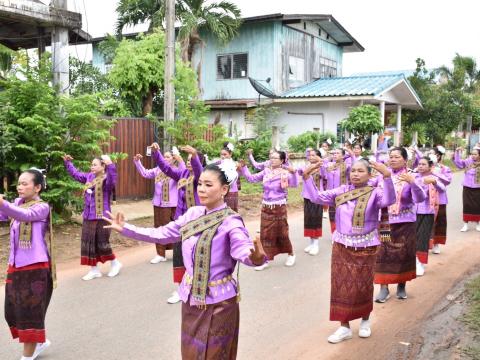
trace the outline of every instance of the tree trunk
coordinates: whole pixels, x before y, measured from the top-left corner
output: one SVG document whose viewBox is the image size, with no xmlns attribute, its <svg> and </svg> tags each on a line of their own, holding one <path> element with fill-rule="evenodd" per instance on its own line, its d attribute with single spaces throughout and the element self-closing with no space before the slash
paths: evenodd
<svg viewBox="0 0 480 360">
<path fill-rule="evenodd" d="M 153 97 L 154 95 L 152 90 L 150 90 L 147 95 L 143 98 L 142 111 L 142 116 L 146 116 L 151 113 L 152 113 L 153 105 Z"/>
</svg>

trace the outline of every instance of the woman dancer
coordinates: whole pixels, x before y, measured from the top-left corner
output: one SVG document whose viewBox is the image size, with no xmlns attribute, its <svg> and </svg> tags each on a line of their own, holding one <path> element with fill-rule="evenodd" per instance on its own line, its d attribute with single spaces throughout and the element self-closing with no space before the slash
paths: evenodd
<svg viewBox="0 0 480 360">
<path fill-rule="evenodd" d="M 119 274 L 122 265 L 116 258 L 111 248 L 109 241 L 111 230 L 103 228 L 106 224 L 102 217 L 106 215 L 106 212 L 111 210 L 111 200 L 112 190 L 116 183 L 117 174 L 115 166 L 109 157 L 104 155 L 100 158 L 95 158 L 92 160 L 89 173 L 80 172 L 72 163 L 73 158 L 69 155 L 63 155 L 65 167 L 68 173 L 77 181 L 84 184 L 84 202 L 83 219 L 81 241 L 81 265 L 85 265 L 90 266 L 90 271 L 81 279 L 88 281 L 103 276 L 97 265 L 99 262 L 103 263 L 107 261 L 111 261 L 111 267 L 108 276 L 113 278 Z"/>
<path fill-rule="evenodd" d="M 51 237 L 46 234 L 51 224 L 50 209 L 48 204 L 42 201 L 40 194 L 45 188 L 45 177 L 39 169 L 29 169 L 22 173 L 18 180 L 17 191 L 19 196 L 13 204 L 5 200 L 0 196 L 0 217 L 8 217 L 12 219 L 10 230 L 10 251 L 5 289 L 5 317 L 13 338 L 18 338 L 20 343 L 23 343 L 23 355 L 21 360 L 27 360 L 34 359 L 50 345 L 50 341 L 46 339 L 45 318 L 53 290 L 55 269 L 51 253 Z"/>
<path fill-rule="evenodd" d="M 174 167 L 167 161 L 159 150 L 159 145 L 155 142 L 152 146 L 152 155 L 155 162 L 162 172 L 173 180 L 177 182 L 177 188 L 178 194 L 177 199 L 177 207 L 174 216 L 175 221 L 191 207 L 199 204 L 197 190 L 198 180 L 203 170 L 204 157 L 197 150 L 190 146 L 181 147 L 181 150 L 188 153 L 187 167 L 182 169 Z M 180 284 L 185 272 L 185 268 L 182 253 L 182 243 L 175 243 L 173 246 L 173 280 L 176 285 Z M 167 303 L 172 304 L 182 301 L 176 289 L 167 300 Z"/>
<path fill-rule="evenodd" d="M 155 189 L 152 201 L 154 209 L 154 228 L 165 225 L 174 219 L 178 199 L 177 182 L 163 173 L 158 166 L 148 170 L 143 167 L 141 160 L 143 157 L 140 153 L 134 156 L 134 163 L 141 176 L 147 179 L 155 179 Z M 172 249 L 172 245 L 155 244 L 156 248 L 156 255 L 149 263 L 156 264 L 167 261 L 166 256 L 166 249 Z M 172 166 L 177 166 L 180 170 L 185 168 L 183 160 L 179 155 L 174 156 L 171 152 L 165 152 L 164 156 L 166 161 Z"/>
<path fill-rule="evenodd" d="M 271 164 L 270 160 L 267 160 L 263 162 L 257 162 L 254 158 L 252 149 L 248 149 L 247 152 L 248 158 L 252 166 L 257 170 L 261 171 L 265 169 L 266 168 L 271 166 Z M 269 158 L 275 150 L 274 149 L 270 149 L 269 154 Z"/>
<path fill-rule="evenodd" d="M 248 182 L 263 182 L 263 198 L 262 202 L 260 239 L 267 255 L 269 260 L 273 260 L 276 255 L 284 253 L 288 254 L 285 266 L 292 267 L 295 263 L 295 257 L 292 245 L 289 238 L 289 228 L 287 218 L 287 205 L 286 207 L 288 193 L 287 191 L 288 187 L 294 187 L 298 186 L 298 180 L 294 169 L 290 167 L 288 171 L 282 167 L 286 160 L 286 153 L 282 151 L 274 151 L 270 157 L 271 166 L 256 174 L 251 174 L 243 161 L 240 162 L 240 166 L 241 172 Z M 268 266 L 268 262 L 262 265 L 254 268 L 259 271 L 263 270 Z"/>
<path fill-rule="evenodd" d="M 444 193 L 446 189 L 444 184 L 432 174 L 434 163 L 430 157 L 423 157 L 419 162 L 417 169 L 421 179 L 423 180 L 423 186 L 426 196 L 425 200 L 417 204 L 416 217 L 417 252 L 416 253 L 416 276 L 423 276 L 425 271 L 424 265 L 428 264 L 428 260 L 429 244 L 433 230 L 435 216 L 438 212 L 439 202 L 439 194 Z M 436 160 L 436 155 L 431 155 Z"/>
<path fill-rule="evenodd" d="M 406 167 L 408 156 L 406 148 L 396 147 L 389 152 L 389 163 L 392 174 L 392 178 L 395 189 L 396 199 L 395 203 L 382 211 L 381 238 L 382 244 L 378 253 L 374 282 L 381 285 L 381 290 L 374 301 L 383 303 L 390 298 L 388 284 L 397 284 L 397 299 L 407 299 L 406 282 L 415 279 L 416 275 L 416 213 L 415 205 L 425 200 L 426 194 L 421 186 L 422 180 L 413 175 L 408 173 Z"/>
<path fill-rule="evenodd" d="M 361 318 L 359 336 L 365 338 L 371 336 L 371 329 L 369 319 L 370 314 L 373 309 L 373 281 L 376 258 L 380 242 L 378 231 L 379 219 L 378 215 L 381 208 L 392 205 L 395 201 L 395 193 L 390 172 L 385 165 L 378 163 L 370 163 L 362 158 L 353 164 L 350 174 L 350 185 L 342 185 L 332 190 L 320 191 L 309 175 L 316 170 L 317 164 L 306 170 L 304 174 L 305 181 L 304 186 L 312 201 L 319 204 L 327 203 L 331 205 L 336 204 L 336 229 L 333 235 L 333 242 L 331 268 L 331 288 L 330 321 L 339 321 L 341 326 L 327 339 L 331 343 L 337 343 L 353 337 L 349 322 L 356 319 Z M 368 185 L 371 174 L 372 167 L 383 175 L 383 186 L 375 188 Z"/>
<path fill-rule="evenodd" d="M 447 238 L 447 203 L 448 205 L 447 191 L 439 192 L 439 208 L 435 220 L 433 238 L 433 245 L 432 254 L 441 254 L 440 245 L 445 245 Z M 443 164 L 443 157 L 446 151 L 444 147 L 439 145 L 434 148 L 434 154 L 437 160 L 432 174 L 436 177 L 447 187 L 452 182 L 452 172 L 450 168 Z"/>
<path fill-rule="evenodd" d="M 469 230 L 468 226 L 468 222 L 477 222 L 476 230 L 480 232 L 480 154 L 479 156 L 480 150 L 475 148 L 472 150 L 469 158 L 465 160 L 461 159 L 461 154 L 464 148 L 457 148 L 455 152 L 454 162 L 458 168 L 465 169 L 465 174 L 463 184 L 463 219 L 464 225 L 460 231 L 465 232 Z"/>
<path fill-rule="evenodd" d="M 322 235 L 322 224 L 323 220 L 322 215 L 322 205 L 315 204 L 311 201 L 310 196 L 307 192 L 305 186 L 302 188 L 302 196 L 304 199 L 304 237 L 310 238 L 309 245 L 303 250 L 307 253 L 313 256 L 317 255 L 319 251 L 319 239 Z M 319 163 L 322 164 L 321 152 L 318 150 L 310 150 L 307 159 L 310 165 Z M 320 167 L 311 174 L 314 183 L 319 190 L 323 191 L 323 178 Z M 303 176 L 306 167 L 302 167 L 296 170 L 299 176 Z"/>
<path fill-rule="evenodd" d="M 126 236 L 142 241 L 162 243 L 177 242 L 181 244 L 187 271 L 179 289 L 182 302 L 181 350 L 183 359 L 236 360 L 239 328 L 239 307 L 238 284 L 232 276 L 238 261 L 248 266 L 258 266 L 267 261 L 259 239 L 252 243 L 240 215 L 226 206 L 224 198 L 228 192 L 229 184 L 233 182 L 237 176 L 235 167 L 221 170 L 217 165 L 209 164 L 201 174 L 198 184 L 198 196 L 202 205 L 189 208 L 186 213 L 167 225 L 157 228 L 139 228 L 124 222 L 122 213 L 105 220 L 111 223 L 110 227 Z"/>
<path fill-rule="evenodd" d="M 230 185 L 229 193 L 225 197 L 225 201 L 227 205 L 234 211 L 238 212 L 238 199 L 239 183 L 238 178 Z M 232 163 L 233 165 L 228 164 L 230 167 L 233 166 L 236 168 L 236 166 L 232 157 L 233 152 L 234 148 L 233 144 L 229 143 L 230 142 L 225 142 L 223 147 L 220 153 L 221 159 L 216 165 L 228 163 Z"/>
</svg>

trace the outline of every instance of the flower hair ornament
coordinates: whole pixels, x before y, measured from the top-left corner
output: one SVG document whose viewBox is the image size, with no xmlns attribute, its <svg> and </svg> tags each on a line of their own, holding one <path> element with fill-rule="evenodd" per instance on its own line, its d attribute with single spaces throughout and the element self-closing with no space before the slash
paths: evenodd
<svg viewBox="0 0 480 360">
<path fill-rule="evenodd" d="M 30 169 L 29 167 L 29 170 L 33 170 L 38 172 L 41 173 L 44 179 L 44 187 L 46 190 L 47 186 L 47 178 L 45 174 L 46 174 L 46 169 L 40 169 L 35 167 L 31 167 Z"/>
<path fill-rule="evenodd" d="M 438 161 L 437 156 L 434 154 L 430 154 L 429 157 L 430 161 L 432 161 L 435 165 Z"/>
<path fill-rule="evenodd" d="M 171 151 L 174 156 L 176 156 L 180 155 L 180 153 L 177 147 L 175 146 L 173 146 L 172 149 L 172 151 Z"/>
<path fill-rule="evenodd" d="M 443 146 L 439 145 L 436 147 L 439 153 L 440 152 L 443 156 L 446 152 L 446 150 Z"/>
<path fill-rule="evenodd" d="M 218 166 L 225 176 L 229 185 L 233 183 L 237 178 L 238 177 L 237 168 L 235 162 L 231 159 L 224 159 Z"/>
<path fill-rule="evenodd" d="M 234 151 L 234 146 L 233 144 L 229 142 L 226 146 L 227 149 L 232 152 Z"/>
</svg>

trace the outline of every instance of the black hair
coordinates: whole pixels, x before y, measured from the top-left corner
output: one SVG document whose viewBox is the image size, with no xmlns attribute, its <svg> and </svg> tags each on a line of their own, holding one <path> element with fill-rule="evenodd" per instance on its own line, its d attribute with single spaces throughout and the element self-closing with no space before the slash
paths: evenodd
<svg viewBox="0 0 480 360">
<path fill-rule="evenodd" d="M 232 154 L 232 152 L 228 147 L 229 142 L 228 141 L 223 143 L 223 146 L 222 150 L 224 150 L 231 154 Z"/>
<path fill-rule="evenodd" d="M 219 179 L 221 184 L 224 185 L 229 185 L 229 183 L 224 172 L 222 171 L 218 165 L 214 164 L 210 164 L 205 166 L 203 172 L 209 171 L 217 173 Z"/>
<path fill-rule="evenodd" d="M 389 153 L 390 154 L 395 151 L 398 151 L 404 160 L 407 161 L 408 159 L 408 154 L 406 149 L 402 147 L 395 147 L 391 149 Z"/>
<path fill-rule="evenodd" d="M 328 147 L 330 147 L 330 146 L 327 141 L 325 141 L 321 143 L 321 147 L 322 146 L 325 144 L 327 144 Z"/>
<path fill-rule="evenodd" d="M 419 160 L 426 160 L 429 166 L 430 167 L 431 167 L 435 164 L 434 163 L 428 156 L 424 156 Z"/>
<path fill-rule="evenodd" d="M 361 157 L 353 164 L 357 163 L 361 163 L 366 167 L 369 174 L 373 173 L 372 172 L 372 167 L 368 159 Z"/>
<path fill-rule="evenodd" d="M 435 147 L 434 150 L 435 155 L 437 156 L 439 161 L 441 161 L 443 157 L 444 154 L 443 153 L 439 151 L 437 147 Z"/>
<path fill-rule="evenodd" d="M 206 160 L 204 154 L 202 152 L 198 151 L 197 150 L 197 155 L 200 162 L 203 167 L 204 167 L 208 164 L 206 164 Z"/>
<path fill-rule="evenodd" d="M 46 189 L 46 183 L 44 174 L 41 170 L 37 169 L 28 169 L 23 172 L 24 173 L 28 173 L 32 175 L 33 175 L 33 182 L 35 186 L 41 185 L 40 193 Z"/>
<path fill-rule="evenodd" d="M 317 156 L 321 158 L 322 158 L 322 154 L 320 150 L 318 149 L 312 149 L 309 151 L 314 151 Z"/>
<path fill-rule="evenodd" d="M 101 166 L 105 167 L 106 166 L 104 160 L 102 158 L 98 157 L 94 157 L 92 161 L 97 160 L 100 162 Z"/>
<path fill-rule="evenodd" d="M 278 150 L 279 151 L 275 150 L 274 152 L 278 154 L 279 154 L 280 159 L 282 162 L 283 165 L 286 161 L 287 157 L 286 152 Z"/>
<path fill-rule="evenodd" d="M 339 148 L 334 150 L 338 150 L 341 151 L 342 155 L 345 155 L 346 151 L 345 153 L 345 149 L 341 148 Z"/>
</svg>

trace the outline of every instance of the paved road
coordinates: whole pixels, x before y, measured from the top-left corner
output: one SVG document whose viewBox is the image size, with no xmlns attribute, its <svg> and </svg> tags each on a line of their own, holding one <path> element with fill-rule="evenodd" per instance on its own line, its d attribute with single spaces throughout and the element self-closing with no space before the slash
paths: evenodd
<svg viewBox="0 0 480 360">
<path fill-rule="evenodd" d="M 125 266 L 120 276 L 113 279 L 106 277 L 85 283 L 80 279 L 85 270 L 76 264 L 62 264 L 59 268 L 59 286 L 54 294 L 47 318 L 48 337 L 52 340 L 52 347 L 40 358 L 49 360 L 134 359 L 180 359 L 180 305 L 167 305 L 165 301 L 172 290 L 171 262 L 155 265 L 147 263 L 153 253 L 153 246 L 148 245 L 118 254 Z M 390 299 L 388 307 L 375 305 L 373 319 L 373 336 L 368 340 L 354 339 L 344 344 L 330 345 L 325 339 L 338 325 L 328 321 L 329 308 L 330 242 L 329 225 L 324 221 L 326 235 L 321 242 L 320 254 L 315 257 L 304 254 L 302 250 L 306 244 L 303 234 L 302 212 L 290 215 L 290 232 L 297 254 L 297 264 L 292 268 L 283 267 L 285 256 L 279 256 L 270 268 L 262 272 L 255 272 L 252 268 L 242 267 L 240 276 L 242 292 L 239 359 L 364 359 L 366 353 L 370 359 L 383 358 L 376 346 L 381 343 L 384 352 L 398 340 L 392 335 L 387 337 L 389 326 L 381 328 L 380 324 L 390 321 L 389 316 L 395 316 L 394 321 L 407 321 L 398 317 L 399 301 Z M 451 202 L 449 209 L 449 242 L 440 256 L 433 256 L 425 277 L 417 281 L 409 288 L 414 294 L 408 306 L 416 312 L 415 297 L 421 298 L 422 282 L 441 282 L 433 290 L 427 302 L 433 304 L 463 272 L 467 267 L 479 262 L 480 256 L 477 251 L 465 251 L 466 247 L 478 248 L 480 244 L 480 232 L 459 233 L 461 208 L 461 174 L 457 174 L 449 191 Z M 0 324 L 0 359 L 19 359 L 20 346 L 10 339 L 6 323 Z M 447 259 L 457 259 L 459 253 L 466 254 L 450 273 L 443 271 Z M 250 231 L 258 229 L 258 220 L 247 224 Z M 421 318 L 429 309 L 425 307 L 418 310 L 417 318 Z M 0 290 L 0 302 L 3 302 L 3 286 Z M 435 276 L 448 276 L 444 279 L 436 279 Z"/>
</svg>

